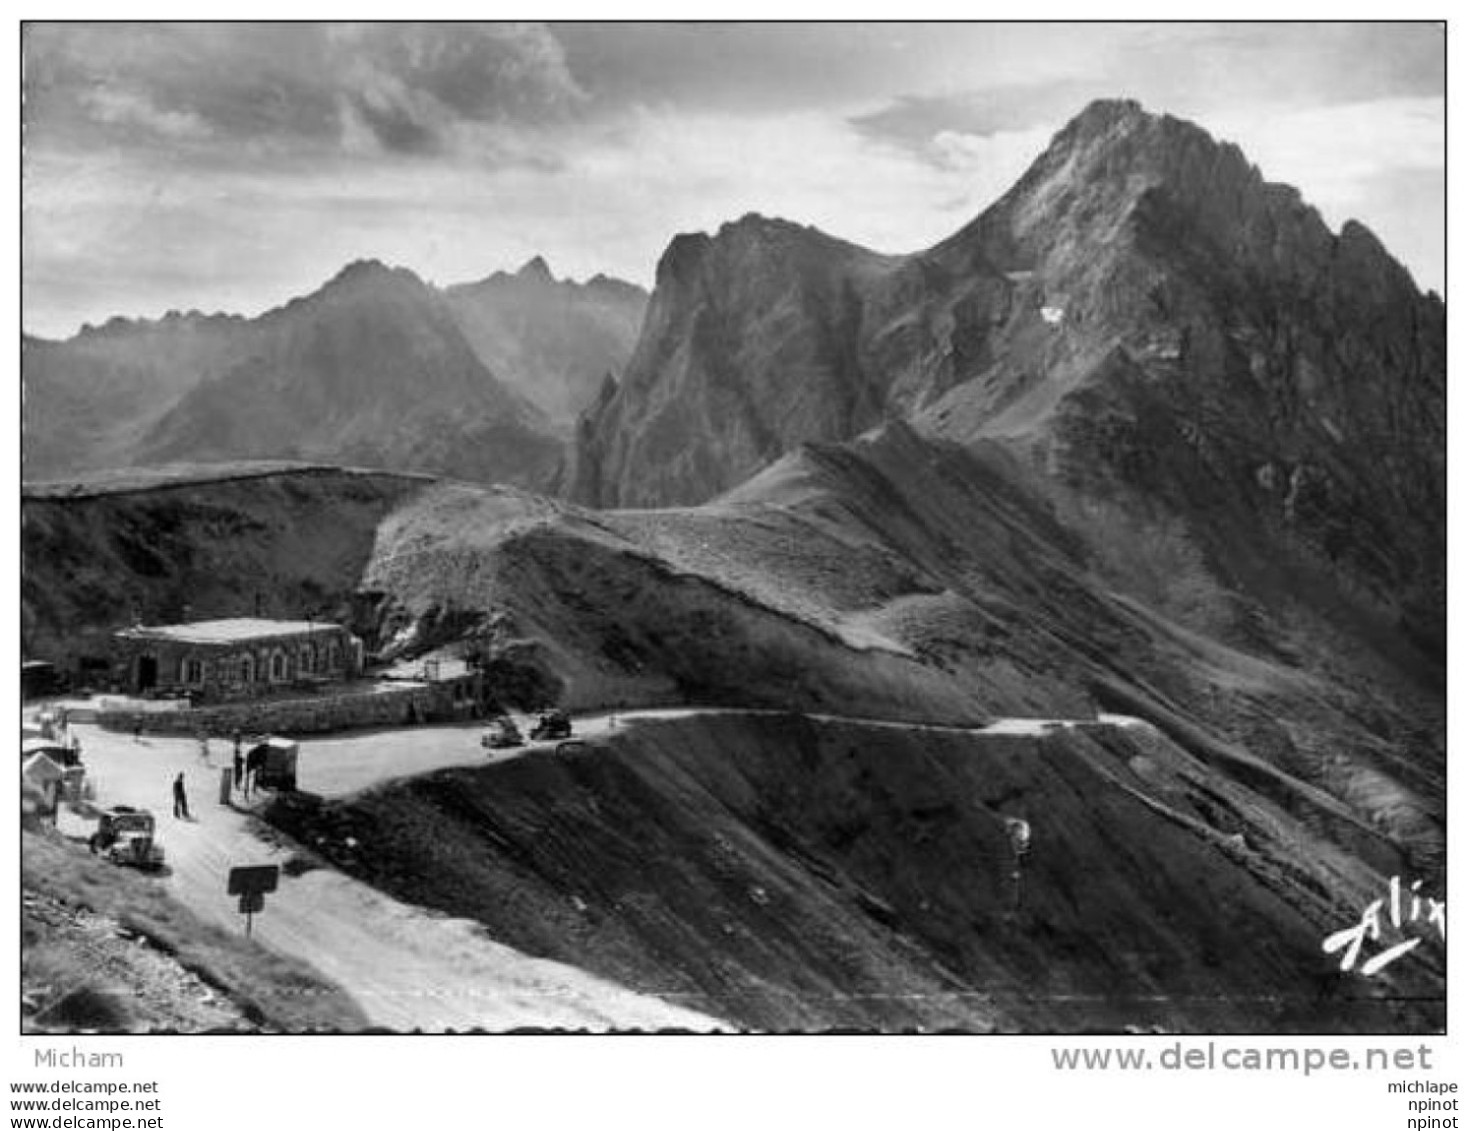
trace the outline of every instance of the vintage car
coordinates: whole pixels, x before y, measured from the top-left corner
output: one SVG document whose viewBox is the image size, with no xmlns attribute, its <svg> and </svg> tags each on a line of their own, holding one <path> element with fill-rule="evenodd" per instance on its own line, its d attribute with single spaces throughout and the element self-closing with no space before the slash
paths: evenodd
<svg viewBox="0 0 1467 1131">
<path fill-rule="evenodd" d="M 504 715 L 491 720 L 489 728 L 481 738 L 481 745 L 487 749 L 501 749 L 518 747 L 524 744 L 524 736 L 509 715 Z"/>
<path fill-rule="evenodd" d="M 89 847 L 94 854 L 101 854 L 115 864 L 147 869 L 160 869 L 164 862 L 164 851 L 155 836 L 155 818 L 150 811 L 120 805 L 100 812 L 96 832 L 89 838 Z"/>
<path fill-rule="evenodd" d="M 571 720 L 563 711 L 552 710 L 541 713 L 537 722 L 530 732 L 530 740 L 555 740 L 569 738 L 572 732 Z"/>
</svg>

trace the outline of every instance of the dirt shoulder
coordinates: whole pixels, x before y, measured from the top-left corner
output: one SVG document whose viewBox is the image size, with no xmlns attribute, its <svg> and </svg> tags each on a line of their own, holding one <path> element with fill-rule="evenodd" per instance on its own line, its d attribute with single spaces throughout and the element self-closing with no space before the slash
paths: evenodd
<svg viewBox="0 0 1467 1131">
<path fill-rule="evenodd" d="M 199 919 L 169 894 L 165 880 L 143 877 L 95 859 L 84 849 L 52 832 L 26 832 L 23 843 L 23 1016 L 28 1027 L 60 1031 L 159 1031 L 196 1032 L 223 1029 L 304 1031 L 353 1029 L 365 1026 L 366 1017 L 347 996 L 304 963 Z"/>
</svg>

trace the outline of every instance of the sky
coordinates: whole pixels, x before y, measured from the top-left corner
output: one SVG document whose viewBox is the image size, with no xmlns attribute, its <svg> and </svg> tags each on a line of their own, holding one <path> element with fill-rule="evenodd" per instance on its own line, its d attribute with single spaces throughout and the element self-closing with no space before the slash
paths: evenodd
<svg viewBox="0 0 1467 1131">
<path fill-rule="evenodd" d="M 1445 66 L 1442 28 L 1432 24 L 500 24 L 29 24 L 23 41 L 22 290 L 24 329 L 58 338 L 116 315 L 157 317 L 172 309 L 256 313 L 316 288 L 352 259 L 377 258 L 442 284 L 474 280 L 542 254 L 560 278 L 603 273 L 651 286 L 658 257 L 675 233 L 715 228 L 750 211 L 792 219 L 884 252 L 913 252 L 950 235 L 1010 186 L 1064 124 L 1095 97 L 1135 97 L 1149 109 L 1188 118 L 1241 147 L 1269 179 L 1295 183 L 1335 229 L 1352 217 L 1372 228 L 1424 288 L 1444 290 Z"/>
</svg>

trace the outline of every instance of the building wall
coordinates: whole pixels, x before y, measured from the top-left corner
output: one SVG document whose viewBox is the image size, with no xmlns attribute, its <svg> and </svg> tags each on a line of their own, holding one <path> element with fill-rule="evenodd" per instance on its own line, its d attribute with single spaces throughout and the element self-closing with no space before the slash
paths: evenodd
<svg viewBox="0 0 1467 1131">
<path fill-rule="evenodd" d="M 324 625 L 309 632 L 232 642 L 204 644 L 118 635 L 115 639 L 116 677 L 123 686 L 136 691 L 142 690 L 141 667 L 150 657 L 157 667 L 153 687 L 160 692 L 184 692 L 205 700 L 246 699 L 274 692 L 295 683 L 341 681 L 359 674 L 361 667 L 361 642 L 341 626 Z"/>
<path fill-rule="evenodd" d="M 366 727 L 397 726 L 471 719 L 482 715 L 486 706 L 482 678 L 476 674 L 458 679 L 426 684 L 413 683 L 389 688 L 264 701 L 237 701 L 165 712 L 98 711 L 97 722 L 106 728 L 123 731 L 139 730 L 158 733 L 191 734 L 205 733 L 227 738 L 237 731 L 253 734 L 270 733 L 297 735 Z"/>
</svg>

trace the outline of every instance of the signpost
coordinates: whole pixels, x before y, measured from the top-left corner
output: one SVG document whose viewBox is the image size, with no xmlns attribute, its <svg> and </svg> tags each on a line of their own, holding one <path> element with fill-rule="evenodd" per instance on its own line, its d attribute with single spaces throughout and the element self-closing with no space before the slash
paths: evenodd
<svg viewBox="0 0 1467 1131">
<path fill-rule="evenodd" d="M 264 910 L 264 895 L 278 888 L 279 865 L 259 865 L 232 868 L 229 873 L 227 894 L 239 896 L 238 910 L 246 916 L 246 935 L 251 936 L 253 915 Z"/>
</svg>

